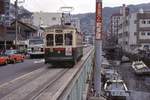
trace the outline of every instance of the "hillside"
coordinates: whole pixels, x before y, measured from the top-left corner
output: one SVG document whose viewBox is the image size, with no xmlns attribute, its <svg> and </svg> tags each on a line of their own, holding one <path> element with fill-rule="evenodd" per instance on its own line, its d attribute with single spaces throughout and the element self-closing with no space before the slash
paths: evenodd
<svg viewBox="0 0 150 100">
<path fill-rule="evenodd" d="M 79 18 L 81 21 L 81 31 L 87 33 L 92 33 L 90 34 L 94 33 L 95 17 L 95 13 L 84 13 L 86 14 L 82 14 L 74 15 L 74 16 Z M 110 17 L 113 13 L 117 13 L 119 12 L 119 8 L 121 7 L 106 7 L 104 8 L 103 9 L 103 17 L 104 29 L 105 33 L 108 27 L 109 27 Z M 138 10 L 142 8 L 144 10 L 149 10 L 150 12 L 150 3 L 146 4 L 132 5 L 128 5 L 129 8 L 131 13 L 133 12 L 137 12 Z"/>
</svg>

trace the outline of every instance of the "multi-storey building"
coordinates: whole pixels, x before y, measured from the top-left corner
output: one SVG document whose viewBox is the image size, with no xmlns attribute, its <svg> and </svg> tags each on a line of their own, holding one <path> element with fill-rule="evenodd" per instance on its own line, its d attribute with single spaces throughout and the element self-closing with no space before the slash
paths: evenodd
<svg viewBox="0 0 150 100">
<path fill-rule="evenodd" d="M 9 14 L 10 14 L 9 10 L 10 12 L 10 0 L 4 0 L 5 7 L 4 5 L 5 9 L 5 25 L 8 26 L 10 25 Z"/>
<path fill-rule="evenodd" d="M 129 39 L 129 46 L 131 52 L 134 49 L 141 49 L 143 50 L 150 49 L 150 12 L 144 11 L 146 12 L 142 11 L 143 12 L 139 11 L 141 12 L 134 13 L 130 15 L 130 19 L 129 22 L 131 23 L 129 27 L 130 36 Z"/>
<path fill-rule="evenodd" d="M 10 0 L 0 0 L 0 19 L 1 17 L 0 23 L 1 25 L 8 26 L 10 24 L 9 19 L 9 14 L 10 4 Z"/>
<path fill-rule="evenodd" d="M 114 42 L 118 43 L 117 42 L 118 38 L 118 32 L 119 28 L 118 30 L 119 23 L 119 19 L 120 20 L 122 15 L 120 13 L 116 13 L 112 15 L 111 18 L 111 37 L 113 38 Z"/>
<path fill-rule="evenodd" d="M 62 14 L 60 13 L 53 13 L 39 12 L 35 12 L 37 13 L 33 13 L 33 25 L 43 27 L 48 27 L 49 26 L 61 24 L 61 20 Z"/>
<path fill-rule="evenodd" d="M 128 33 L 129 29 L 128 31 L 129 21 L 129 8 L 124 5 L 122 5 L 124 6 L 120 8 L 120 12 L 122 16 L 120 16 L 120 20 L 118 22 L 118 37 L 117 35 L 118 39 L 118 44 L 122 49 L 126 51 L 128 45 L 129 37 L 129 31 Z"/>
<path fill-rule="evenodd" d="M 123 14 L 123 16 L 121 16 L 118 25 L 119 23 L 118 32 L 118 42 L 119 46 L 121 46 L 124 51 L 133 53 L 137 53 L 139 49 L 143 50 L 150 49 L 150 12 L 146 11 L 139 10 L 141 11 L 129 14 Z"/>
</svg>

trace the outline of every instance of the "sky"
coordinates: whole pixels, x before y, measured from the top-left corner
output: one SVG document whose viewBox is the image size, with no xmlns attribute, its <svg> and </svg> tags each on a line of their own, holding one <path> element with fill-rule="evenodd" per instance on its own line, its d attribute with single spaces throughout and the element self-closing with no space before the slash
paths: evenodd
<svg viewBox="0 0 150 100">
<path fill-rule="evenodd" d="M 59 8 L 65 6 L 69 6 L 74 7 L 74 10 L 71 12 L 74 14 L 84 13 L 91 12 L 95 12 L 95 1 L 97 0 L 25 0 L 25 2 L 18 5 L 23 6 L 27 9 L 33 12 L 37 12 L 41 11 L 46 12 L 58 12 L 60 11 Z M 129 5 L 130 4 L 137 4 L 146 3 L 150 3 L 150 0 L 103 0 L 103 7 L 110 7 L 121 6 L 123 4 Z M 12 4 L 15 0 L 11 0 Z M 22 0 L 17 0 L 20 1 L 24 1 Z"/>
</svg>

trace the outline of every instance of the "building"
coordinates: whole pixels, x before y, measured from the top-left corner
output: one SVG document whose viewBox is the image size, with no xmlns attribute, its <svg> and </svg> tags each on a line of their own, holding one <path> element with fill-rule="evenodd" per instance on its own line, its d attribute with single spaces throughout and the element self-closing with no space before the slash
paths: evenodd
<svg viewBox="0 0 150 100">
<path fill-rule="evenodd" d="M 10 0 L 0 0 L 0 17 L 1 21 L 0 19 L 0 24 L 4 26 L 9 26 L 10 22 L 9 17 L 10 3 Z"/>
<path fill-rule="evenodd" d="M 146 12 L 142 11 L 143 12 L 139 11 L 141 12 L 134 13 L 130 15 L 130 18 L 129 23 L 130 21 L 129 30 L 130 34 L 129 41 L 129 47 L 130 49 L 128 50 L 133 51 L 135 48 L 135 50 L 138 49 L 145 50 L 150 49 L 150 12 L 144 11 Z"/>
<path fill-rule="evenodd" d="M 139 49 L 142 50 L 146 50 L 150 49 L 150 12 L 148 11 L 139 10 L 141 11 L 129 14 L 121 14 L 124 16 L 121 16 L 119 21 L 118 24 L 119 24 L 118 29 L 118 43 L 119 45 L 124 51 L 132 53 L 137 53 Z"/>
<path fill-rule="evenodd" d="M 95 34 L 91 34 L 85 33 L 83 35 L 83 44 L 94 44 L 95 40 L 94 42 L 95 38 Z"/>
<path fill-rule="evenodd" d="M 122 16 L 122 14 L 118 13 L 114 13 L 116 14 L 112 14 L 111 19 L 111 37 L 113 38 L 113 42 L 116 43 L 118 43 L 117 39 L 118 41 L 118 32 L 119 28 L 118 30 L 119 24 L 119 22 Z"/>
<path fill-rule="evenodd" d="M 15 27 L 16 25 L 15 20 L 9 27 L 5 27 L 1 29 L 0 28 L 0 33 L 1 31 L 5 34 L 0 34 L 0 50 L 3 49 L 10 49 L 10 47 L 14 47 L 15 49 L 15 47 L 14 43 L 15 45 L 16 33 L 16 27 Z M 26 40 L 35 36 L 37 36 L 37 27 L 34 26 L 29 24 L 24 23 L 20 21 L 18 21 L 18 27 L 17 31 L 18 29 L 17 38 L 17 44 L 19 41 L 23 41 Z"/>
<path fill-rule="evenodd" d="M 24 23 L 31 24 L 33 24 L 32 21 L 33 20 L 32 15 L 34 13 L 32 13 L 23 7 L 18 7 L 18 20 Z M 14 5 L 12 4 L 10 4 L 10 12 L 9 10 L 10 14 L 10 23 L 14 21 L 15 19 L 15 15 L 16 17 L 15 12 L 16 14 L 16 9 Z"/>
<path fill-rule="evenodd" d="M 39 12 L 35 12 L 37 13 L 33 13 L 33 25 L 40 27 L 48 27 L 54 25 L 60 25 L 61 24 L 61 20 L 62 14 L 60 13 L 53 13 Z"/>
<path fill-rule="evenodd" d="M 5 6 L 4 5 L 5 9 L 5 25 L 8 26 L 10 25 L 10 21 L 9 17 L 10 11 L 9 13 L 10 9 L 10 0 L 4 0 Z"/>
<path fill-rule="evenodd" d="M 76 27 L 79 32 L 81 31 L 80 26 L 80 19 L 76 18 L 72 18 L 71 22 L 74 27 Z"/>
</svg>

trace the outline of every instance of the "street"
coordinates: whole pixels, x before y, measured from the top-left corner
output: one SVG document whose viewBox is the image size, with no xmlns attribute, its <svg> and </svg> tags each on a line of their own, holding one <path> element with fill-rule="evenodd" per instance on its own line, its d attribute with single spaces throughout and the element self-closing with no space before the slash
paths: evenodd
<svg viewBox="0 0 150 100">
<path fill-rule="evenodd" d="M 38 69 L 39 68 L 44 67 L 44 61 L 41 59 L 26 59 L 23 63 L 9 64 L 4 66 L 0 66 L 0 85 L 4 83 L 12 80 L 16 78 L 31 72 Z"/>
<path fill-rule="evenodd" d="M 150 96 L 150 77 L 148 76 L 139 76 L 135 75 L 131 67 L 131 63 L 122 63 L 124 64 L 120 64 L 122 65 L 116 68 L 116 70 L 117 68 L 120 75 L 121 75 L 127 86 L 129 90 L 130 91 L 131 91 L 130 97 L 126 99 L 129 100 L 149 100 Z"/>
</svg>

